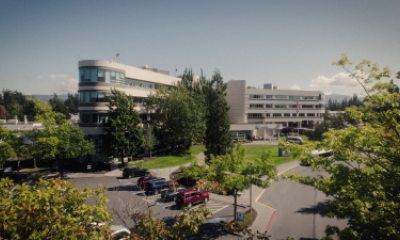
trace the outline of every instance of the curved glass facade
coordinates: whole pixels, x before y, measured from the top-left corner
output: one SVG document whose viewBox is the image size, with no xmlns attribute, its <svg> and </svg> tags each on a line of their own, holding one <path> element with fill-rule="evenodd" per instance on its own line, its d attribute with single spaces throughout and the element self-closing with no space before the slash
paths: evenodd
<svg viewBox="0 0 400 240">
<path fill-rule="evenodd" d="M 108 100 L 108 95 L 109 97 L 111 93 L 109 92 L 91 91 L 79 91 L 79 103 L 90 103 L 107 102 Z"/>
<path fill-rule="evenodd" d="M 80 83 L 93 82 L 97 82 L 114 83 L 126 85 L 135 87 L 151 89 L 159 88 L 159 84 L 151 82 L 133 79 L 129 79 L 125 78 L 125 73 L 120 71 L 112 70 L 104 68 L 94 67 L 81 67 L 79 69 Z"/>
</svg>

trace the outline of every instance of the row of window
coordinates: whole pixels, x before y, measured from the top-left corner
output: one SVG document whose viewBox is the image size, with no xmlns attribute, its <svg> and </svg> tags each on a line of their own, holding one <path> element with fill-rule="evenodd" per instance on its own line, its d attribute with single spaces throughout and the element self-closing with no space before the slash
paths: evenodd
<svg viewBox="0 0 400 240">
<path fill-rule="evenodd" d="M 317 96 L 299 96 L 281 95 L 266 95 L 254 94 L 250 94 L 249 97 L 249 99 L 256 100 L 267 100 L 265 99 L 272 100 L 307 100 L 305 101 L 314 100 L 321 100 L 322 98 L 322 96 L 321 95 Z"/>
<path fill-rule="evenodd" d="M 79 102 L 82 103 L 92 103 L 103 102 L 107 102 L 109 97 L 111 93 L 109 92 L 88 91 L 87 91 L 80 91 L 79 94 Z"/>
<path fill-rule="evenodd" d="M 248 119 L 258 119 L 267 118 L 290 117 L 318 117 L 321 115 L 318 113 L 268 113 L 264 114 L 260 113 L 248 113 L 247 116 Z"/>
<path fill-rule="evenodd" d="M 79 94 L 79 103 L 93 103 L 104 102 L 108 102 L 111 92 L 95 91 L 80 91 Z M 131 97 L 134 103 L 139 104 L 145 104 L 145 100 L 146 101 L 144 97 Z"/>
<path fill-rule="evenodd" d="M 99 124 L 106 123 L 108 120 L 108 114 L 106 113 L 82 113 L 82 111 L 79 115 L 80 119 L 80 123 L 87 124 Z"/>
<path fill-rule="evenodd" d="M 321 109 L 323 106 L 323 104 L 315 104 L 317 105 L 309 104 L 249 104 L 249 108 L 252 109 L 265 109 L 263 108 L 270 109 L 274 109 L 272 108 L 279 109 Z"/>
<path fill-rule="evenodd" d="M 135 87 L 146 88 L 151 89 L 160 88 L 159 84 L 156 84 L 151 82 L 139 80 L 131 79 L 125 79 L 125 73 L 112 70 L 94 67 L 83 67 L 79 69 L 80 78 L 80 82 L 99 82 L 114 83 L 127 85 Z"/>
</svg>

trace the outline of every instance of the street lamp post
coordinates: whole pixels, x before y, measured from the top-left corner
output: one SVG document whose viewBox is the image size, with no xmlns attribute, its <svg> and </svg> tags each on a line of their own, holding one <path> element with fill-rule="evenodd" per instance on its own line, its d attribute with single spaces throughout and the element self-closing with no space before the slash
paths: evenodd
<svg viewBox="0 0 400 240">
<path fill-rule="evenodd" d="M 250 166 L 250 209 L 251 213 L 253 212 L 252 205 L 252 187 L 253 183 L 252 185 L 253 181 L 253 171 L 252 167 L 254 163 L 255 162 L 249 161 L 248 163 Z"/>
</svg>

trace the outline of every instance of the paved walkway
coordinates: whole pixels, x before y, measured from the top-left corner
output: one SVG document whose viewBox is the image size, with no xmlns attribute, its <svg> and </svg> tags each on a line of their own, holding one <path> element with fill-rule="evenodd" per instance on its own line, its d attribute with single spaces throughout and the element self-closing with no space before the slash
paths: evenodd
<svg viewBox="0 0 400 240">
<path fill-rule="evenodd" d="M 260 198 L 264 193 L 266 189 L 261 188 L 253 185 L 253 207 L 257 213 L 257 216 L 251 227 L 252 230 L 262 232 L 269 231 L 276 213 L 276 209 L 273 208 L 259 201 Z M 279 176 L 288 171 L 298 166 L 299 166 L 299 161 L 293 161 L 277 166 L 278 176 Z M 245 190 L 245 195 L 249 196 L 249 190 Z"/>
</svg>

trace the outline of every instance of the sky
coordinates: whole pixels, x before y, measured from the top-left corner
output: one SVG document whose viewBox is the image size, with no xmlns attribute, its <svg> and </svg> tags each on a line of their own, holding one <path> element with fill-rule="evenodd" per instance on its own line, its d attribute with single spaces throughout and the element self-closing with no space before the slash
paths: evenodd
<svg viewBox="0 0 400 240">
<path fill-rule="evenodd" d="M 36 0 L 0 0 L 0 89 L 16 90 L 28 94 L 76 93 L 78 86 L 78 61 L 84 59 L 100 59 L 111 60 L 119 53 L 117 62 L 129 65 L 157 67 L 180 75 L 187 66 L 198 74 L 202 71 L 209 77 L 218 69 L 226 81 L 233 80 L 247 80 L 249 85 L 260 87 L 265 83 L 272 83 L 283 89 L 321 90 L 327 93 L 347 94 L 360 93 L 360 88 L 339 68 L 331 63 L 339 58 L 341 53 L 347 53 L 354 63 L 366 58 L 390 68 L 395 72 L 400 71 L 400 1 L 345 0 L 337 1 L 304 0 L 282 1 L 265 0 L 261 1 L 211 0 L 194 1 L 182 0 L 120 0 L 110 1 L 94 0 L 70 1 Z"/>
</svg>

